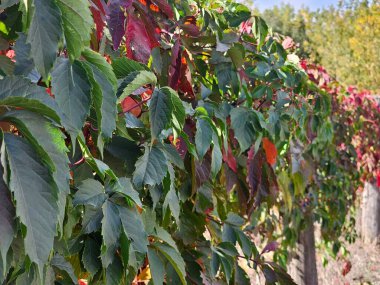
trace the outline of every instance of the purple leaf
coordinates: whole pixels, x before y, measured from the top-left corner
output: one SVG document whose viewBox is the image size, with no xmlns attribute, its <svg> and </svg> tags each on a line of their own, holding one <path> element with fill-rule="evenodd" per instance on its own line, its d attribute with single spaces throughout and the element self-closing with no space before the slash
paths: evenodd
<svg viewBox="0 0 380 285">
<path fill-rule="evenodd" d="M 125 14 L 123 10 L 127 8 L 132 4 L 132 0 L 112 0 L 108 3 L 109 7 L 109 13 L 107 19 L 109 30 L 112 37 L 114 50 L 117 50 L 125 33 L 125 25 L 126 19 Z"/>
<path fill-rule="evenodd" d="M 277 245 L 279 244 L 275 241 L 268 243 L 264 248 L 261 253 L 261 255 L 265 253 L 272 252 L 272 251 L 276 251 L 279 245 Z"/>
</svg>

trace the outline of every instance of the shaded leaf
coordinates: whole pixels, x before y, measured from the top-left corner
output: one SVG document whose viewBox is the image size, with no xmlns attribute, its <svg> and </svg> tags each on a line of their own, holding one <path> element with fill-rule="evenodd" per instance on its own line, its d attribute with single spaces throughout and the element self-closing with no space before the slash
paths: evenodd
<svg viewBox="0 0 380 285">
<path fill-rule="evenodd" d="M 83 181 L 77 186 L 78 190 L 75 194 L 73 200 L 73 204 L 74 206 L 79 205 L 90 205 L 94 207 L 100 207 L 103 203 L 107 197 L 104 191 L 104 188 L 102 184 L 96 180 L 92 179 L 87 179 Z"/>
<path fill-rule="evenodd" d="M 8 188 L 3 180 L 3 172 L 0 167 L 0 199 L 1 203 L 0 212 L 0 259 L 2 260 L 2 264 L 1 271 L 6 272 L 7 262 L 7 254 L 15 234 L 15 209 L 11 199 L 11 196 Z M 0 274 L 1 279 L 2 274 Z"/>
<path fill-rule="evenodd" d="M 16 41 L 14 48 L 16 55 L 15 60 L 16 60 L 14 73 L 17 75 L 27 75 L 32 71 L 34 67 L 34 62 L 32 58 L 31 60 L 31 46 L 27 41 L 27 36 L 23 33 L 19 33 L 19 37 Z M 54 61 L 56 56 L 54 53 Z M 53 62 L 50 67 L 50 69 L 53 64 Z"/>
<path fill-rule="evenodd" d="M 123 227 L 125 233 L 130 241 L 132 246 L 135 251 L 145 254 L 147 252 L 148 238 L 143 224 L 141 215 L 137 211 L 135 207 L 124 207 L 118 206 L 118 209 Z"/>
<path fill-rule="evenodd" d="M 170 263 L 173 267 L 178 275 L 182 283 L 183 284 L 187 284 L 185 279 L 186 275 L 185 264 L 183 259 L 179 252 L 177 251 L 173 248 L 165 244 L 155 243 L 154 246 Z"/>
<path fill-rule="evenodd" d="M 5 105 L 11 107 L 18 107 L 38 113 L 49 117 L 53 119 L 58 122 L 60 122 L 60 118 L 57 103 L 46 93 L 45 89 L 32 83 L 28 80 L 20 76 L 11 76 L 0 80 L 0 105 Z"/>
<path fill-rule="evenodd" d="M 47 78 L 57 56 L 58 43 L 62 35 L 61 12 L 55 1 L 45 0 L 35 0 L 34 3 L 35 9 L 28 33 L 27 39 L 27 43 L 30 43 L 30 55 L 34 62 L 38 71 L 41 73 L 44 78 Z"/>
<path fill-rule="evenodd" d="M 118 285 L 121 283 L 123 274 L 123 266 L 119 257 L 117 256 L 113 261 L 106 269 L 106 280 L 105 285 Z"/>
<path fill-rule="evenodd" d="M 163 284 L 164 280 L 165 273 L 164 262 L 163 258 L 162 258 L 157 250 L 152 247 L 148 247 L 148 255 L 149 265 L 151 270 L 152 278 L 154 285 L 159 285 Z"/>
<path fill-rule="evenodd" d="M 114 261 L 115 253 L 119 243 L 118 241 L 120 236 L 121 230 L 121 223 L 119 215 L 118 206 L 112 202 L 108 200 L 106 200 L 102 207 L 103 214 L 102 225 L 102 231 L 101 231 L 103 238 L 102 254 L 101 257 L 103 266 L 106 268 Z"/>
<path fill-rule="evenodd" d="M 85 240 L 84 247 L 84 248 L 82 256 L 82 261 L 85 268 L 93 277 L 101 268 L 100 252 L 99 245 L 95 240 L 89 237 Z"/>
<path fill-rule="evenodd" d="M 66 272 L 70 277 L 72 281 L 72 282 L 76 283 L 77 279 L 78 279 L 75 274 L 72 266 L 63 256 L 59 254 L 55 254 L 51 261 L 51 265 L 61 270 Z"/>
</svg>

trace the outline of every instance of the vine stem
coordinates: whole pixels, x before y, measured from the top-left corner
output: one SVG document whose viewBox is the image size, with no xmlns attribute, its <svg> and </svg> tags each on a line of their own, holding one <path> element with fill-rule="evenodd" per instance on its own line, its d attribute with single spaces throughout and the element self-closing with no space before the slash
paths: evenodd
<svg viewBox="0 0 380 285">
<path fill-rule="evenodd" d="M 121 112 L 119 112 L 119 115 L 125 114 L 125 113 L 129 112 L 134 109 L 149 101 L 151 98 L 151 96 L 137 103 L 125 111 Z"/>
<path fill-rule="evenodd" d="M 85 162 L 86 160 L 84 156 L 82 156 L 81 159 L 80 159 L 74 163 L 70 164 L 70 167 L 76 166 L 81 164 Z"/>
</svg>

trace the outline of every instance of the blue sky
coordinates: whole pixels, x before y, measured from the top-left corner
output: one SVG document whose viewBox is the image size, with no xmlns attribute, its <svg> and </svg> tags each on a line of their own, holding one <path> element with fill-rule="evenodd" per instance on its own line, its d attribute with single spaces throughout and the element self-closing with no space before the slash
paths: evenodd
<svg viewBox="0 0 380 285">
<path fill-rule="evenodd" d="M 336 5 L 338 2 L 338 0 L 255 0 L 253 1 L 255 5 L 255 6 L 259 8 L 261 10 L 272 7 L 272 6 L 281 4 L 281 2 L 289 3 L 293 5 L 294 7 L 299 8 L 304 5 L 305 6 L 311 8 L 309 9 L 315 10 L 319 8 L 327 7 L 331 5 Z"/>
</svg>

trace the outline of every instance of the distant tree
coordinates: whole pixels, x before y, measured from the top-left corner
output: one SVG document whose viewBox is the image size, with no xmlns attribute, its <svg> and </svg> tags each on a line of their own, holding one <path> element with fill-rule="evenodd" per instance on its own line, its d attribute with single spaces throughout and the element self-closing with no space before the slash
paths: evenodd
<svg viewBox="0 0 380 285">
<path fill-rule="evenodd" d="M 308 57 L 310 53 L 308 46 L 309 39 L 306 33 L 308 19 L 310 18 L 310 11 L 307 9 L 302 9 L 297 12 L 292 5 L 288 4 L 282 4 L 279 6 L 275 6 L 271 9 L 267 9 L 262 12 L 261 15 L 272 29 L 274 33 L 279 33 L 283 35 L 292 37 L 295 41 L 295 42 L 300 44 L 300 48 L 299 55 L 303 57 Z"/>
<path fill-rule="evenodd" d="M 354 85 L 360 89 L 379 90 L 380 82 L 380 54 L 378 50 L 380 43 L 380 1 L 356 0 L 340 1 L 337 7 L 331 7 L 313 12 L 307 9 L 296 10 L 289 4 L 284 4 L 259 12 L 274 32 L 292 37 L 296 43 L 300 44 L 299 51 L 300 55 L 324 66 L 330 74 L 345 86 Z"/>
</svg>

